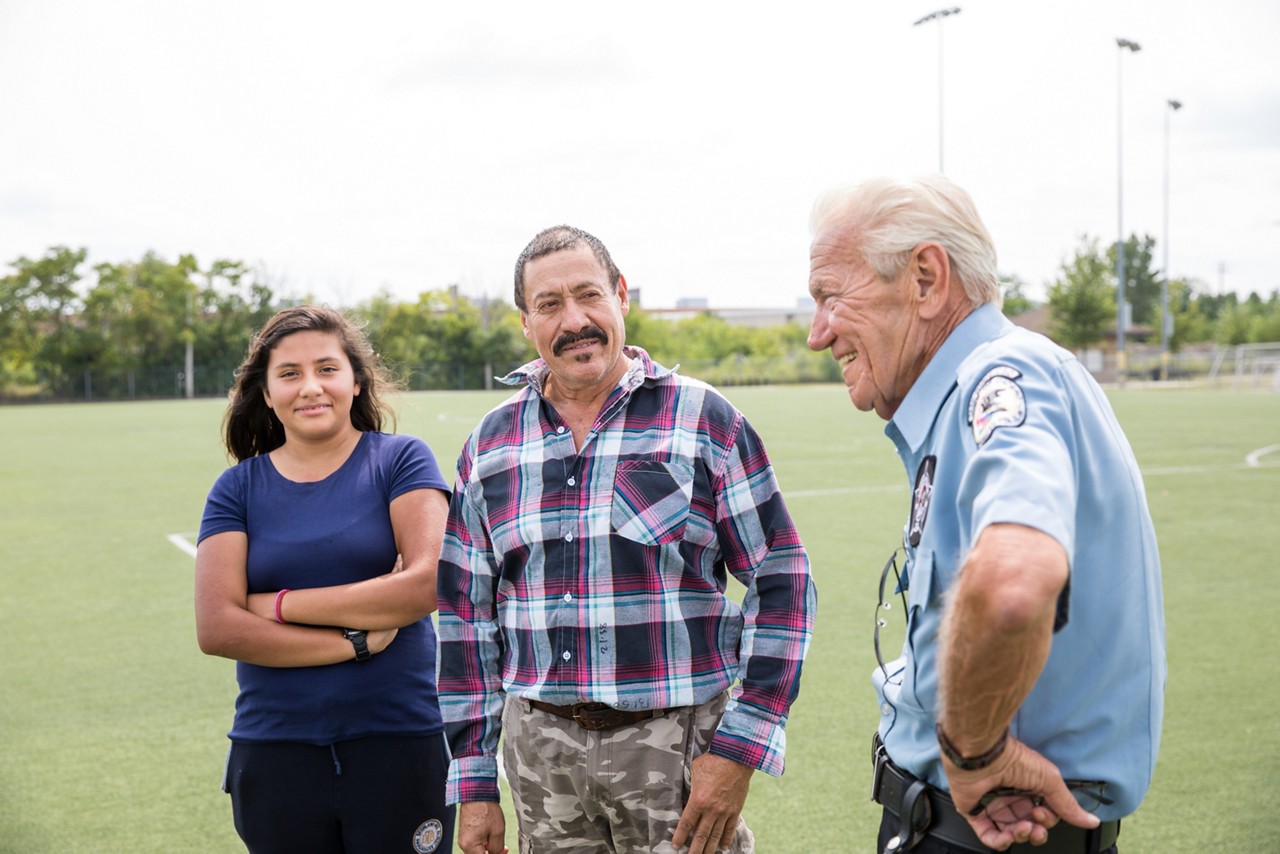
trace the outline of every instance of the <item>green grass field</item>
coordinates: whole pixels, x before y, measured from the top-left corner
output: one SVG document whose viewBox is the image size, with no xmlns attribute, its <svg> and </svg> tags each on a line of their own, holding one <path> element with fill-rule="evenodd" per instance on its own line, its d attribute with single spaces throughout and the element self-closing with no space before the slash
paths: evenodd
<svg viewBox="0 0 1280 854">
<path fill-rule="evenodd" d="M 177 533 L 193 539 L 208 488 L 227 463 L 218 440 L 221 400 L 0 407 L 0 675 L 0 852 L 242 852 L 231 822 L 228 798 L 218 790 L 235 692 L 232 663 L 202 656 L 193 638 L 192 557 L 167 539 Z M 1280 589 L 1275 568 L 1280 549 L 1280 447 L 1249 463 L 1249 454 L 1280 444 L 1280 394 L 1133 388 L 1110 394 L 1144 471 L 1164 563 L 1170 673 L 1164 741 L 1155 783 L 1144 808 L 1125 824 L 1121 850 L 1127 852 L 1280 851 L 1280 729 Z M 746 811 L 762 852 L 872 851 L 879 812 L 869 800 L 869 739 L 877 718 L 869 679 L 871 618 L 880 565 L 899 538 L 909 499 L 905 476 L 876 416 L 856 412 L 839 386 L 733 388 L 727 391 L 764 436 L 812 559 L 819 592 L 818 626 L 789 730 L 788 771 L 780 780 L 756 775 Z M 420 393 L 399 399 L 400 430 L 425 436 L 448 472 L 467 431 L 503 393 Z"/>
</svg>

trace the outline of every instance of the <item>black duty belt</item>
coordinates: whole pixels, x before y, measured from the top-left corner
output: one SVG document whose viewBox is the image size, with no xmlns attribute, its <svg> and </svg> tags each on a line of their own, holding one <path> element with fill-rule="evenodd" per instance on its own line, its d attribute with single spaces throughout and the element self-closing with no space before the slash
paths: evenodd
<svg viewBox="0 0 1280 854">
<path fill-rule="evenodd" d="M 897 850 L 909 851 L 922 835 L 933 836 L 949 844 L 977 852 L 992 851 L 982 843 L 964 816 L 958 812 L 948 793 L 929 785 L 893 764 L 877 734 L 873 739 L 873 762 L 874 770 L 872 799 L 900 819 L 905 833 L 914 828 L 914 838 Z M 1098 854 L 1114 845 L 1119 835 L 1120 820 L 1103 821 L 1097 828 L 1087 829 L 1061 822 L 1050 830 L 1047 842 L 1041 846 L 1032 847 L 1030 843 L 1015 845 L 1008 851 L 1033 851 L 1039 854 Z"/>
<path fill-rule="evenodd" d="M 665 715 L 678 709 L 658 709 L 634 711 L 620 710 L 602 703 L 587 702 L 561 706 L 534 700 L 527 700 L 530 707 L 577 723 L 588 731 L 606 731 L 634 724 Z"/>
</svg>

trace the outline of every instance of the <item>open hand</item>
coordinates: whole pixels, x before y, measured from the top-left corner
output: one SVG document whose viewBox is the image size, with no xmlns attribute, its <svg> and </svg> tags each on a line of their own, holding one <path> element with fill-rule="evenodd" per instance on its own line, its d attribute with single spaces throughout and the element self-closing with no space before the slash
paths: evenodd
<svg viewBox="0 0 1280 854">
<path fill-rule="evenodd" d="M 677 850 L 688 844 L 689 854 L 708 854 L 729 847 L 732 843 L 747 795 L 753 768 L 717 755 L 706 753 L 692 760 L 690 796 L 681 816 L 672 841 Z"/>
<path fill-rule="evenodd" d="M 1045 844 L 1050 830 L 1061 820 L 1083 828 L 1097 828 L 1099 819 L 1082 808 L 1072 795 L 1056 766 L 1040 754 L 1010 736 L 1005 750 L 989 767 L 963 772 L 944 758 L 943 765 L 957 810 L 965 816 L 982 842 L 990 848 L 1004 850 L 1016 843 Z"/>
</svg>

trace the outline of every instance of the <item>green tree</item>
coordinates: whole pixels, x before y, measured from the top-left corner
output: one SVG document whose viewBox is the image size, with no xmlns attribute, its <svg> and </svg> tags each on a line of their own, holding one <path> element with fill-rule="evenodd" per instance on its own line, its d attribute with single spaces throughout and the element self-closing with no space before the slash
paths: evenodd
<svg viewBox="0 0 1280 854">
<path fill-rule="evenodd" d="M 1280 291 L 1273 291 L 1267 302 L 1259 304 L 1258 311 L 1253 320 L 1250 330 L 1250 343 L 1269 343 L 1280 342 Z"/>
<path fill-rule="evenodd" d="M 1105 257 L 1099 250 L 1097 239 L 1083 236 L 1072 260 L 1063 264 L 1061 277 L 1049 285 L 1048 302 L 1051 316 L 1050 327 L 1053 337 L 1064 346 L 1073 349 L 1085 348 L 1101 340 L 1115 314 L 1115 294 L 1109 266 Z"/>
<path fill-rule="evenodd" d="M 388 365 L 405 379 L 409 388 L 420 389 L 485 387 L 496 373 L 505 373 L 525 361 L 532 352 L 522 333 L 518 315 L 513 307 L 500 300 L 486 300 L 478 304 L 450 289 L 421 292 L 416 303 L 397 303 L 384 291 L 357 307 L 355 313 L 366 321 L 370 341 Z"/>
<path fill-rule="evenodd" d="M 87 293 L 75 327 L 55 357 L 62 373 L 46 375 L 47 390 L 56 395 L 78 396 L 81 378 L 95 397 L 170 395 L 177 389 L 187 341 L 192 334 L 189 321 L 198 287 L 192 276 L 198 269 L 194 258 L 187 254 L 172 263 L 149 251 L 139 262 L 105 263 L 96 265 L 97 282 Z"/>
<path fill-rule="evenodd" d="M 523 333 L 523 325 L 518 311 L 514 305 L 504 300 L 491 299 L 481 304 L 481 316 L 487 329 L 482 336 L 482 348 L 487 357 L 485 381 L 485 388 L 491 387 L 493 377 L 505 374 L 536 356 L 536 351 Z"/>
<path fill-rule="evenodd" d="M 1254 343 L 1271 343 L 1280 340 L 1280 292 L 1273 292 L 1266 301 L 1256 292 L 1251 292 L 1243 302 L 1231 294 L 1232 299 L 1220 313 L 1215 324 L 1213 337 L 1218 343 L 1229 346 Z"/>
<path fill-rule="evenodd" d="M 366 303 L 358 306 L 354 313 L 367 321 L 366 331 L 373 346 L 387 365 L 400 376 L 408 378 L 413 371 L 430 361 L 437 361 L 440 354 L 438 343 L 442 331 L 436 317 L 450 308 L 448 292 L 432 291 L 420 294 L 417 303 L 396 303 L 387 292 L 382 292 Z M 410 388 L 428 388 L 441 387 L 436 379 L 434 384 L 425 380 L 421 384 L 410 381 Z"/>
<path fill-rule="evenodd" d="M 628 343 L 643 347 L 658 362 L 668 367 L 680 366 L 683 372 L 716 385 L 728 385 L 765 382 L 802 382 L 835 381 L 840 377 L 835 363 L 826 353 L 814 353 L 807 348 L 807 326 L 793 322 L 758 328 L 733 324 L 708 312 L 676 321 L 667 320 L 633 310 L 627 319 Z"/>
<path fill-rule="evenodd" d="M 1221 311 L 1215 323 L 1213 337 L 1217 343 L 1227 346 L 1235 346 L 1249 342 L 1250 315 L 1246 307 L 1237 303 L 1229 305 L 1225 310 Z"/>
<path fill-rule="evenodd" d="M 1186 344 L 1209 340 L 1212 334 L 1212 322 L 1203 314 L 1201 302 L 1195 297 L 1195 288 L 1193 283 L 1185 279 L 1173 279 L 1169 286 L 1169 298 L 1170 312 L 1173 319 L 1173 328 L 1170 340 L 1170 350 L 1177 353 Z"/>
<path fill-rule="evenodd" d="M 1222 295 L 1211 294 L 1207 289 L 1201 289 L 1195 294 L 1194 299 L 1200 312 L 1209 322 L 1213 323 L 1238 303 L 1238 296 L 1233 292 Z"/>
<path fill-rule="evenodd" d="M 1125 278 L 1125 298 L 1131 308 L 1132 324 L 1145 325 L 1158 329 L 1160 314 L 1160 295 L 1161 289 L 1159 276 L 1152 268 L 1152 252 L 1156 240 L 1148 234 L 1140 238 L 1132 234 L 1125 242 L 1124 260 Z M 1116 269 L 1116 247 L 1113 243 L 1107 250 L 1107 259 L 1111 269 Z"/>
<path fill-rule="evenodd" d="M 676 327 L 674 323 L 660 318 L 647 311 L 633 306 L 625 319 L 627 343 L 644 349 L 657 361 L 667 367 L 674 367 L 673 357 L 678 361 L 678 347 L 676 343 Z"/>
<path fill-rule="evenodd" d="M 1016 275 L 1002 274 L 1000 278 L 1000 284 L 1003 297 L 1003 312 L 1008 317 L 1015 317 L 1037 306 L 1026 294 L 1026 282 Z"/>
<path fill-rule="evenodd" d="M 194 277 L 199 268 L 193 256 L 184 254 L 173 264 L 148 251 L 139 262 L 105 263 L 97 265 L 98 282 L 87 297 L 84 310 L 87 331 L 93 336 L 93 366 L 128 369 L 178 365 L 183 362 L 185 346 L 183 333 L 189 326 L 199 289 Z"/>
<path fill-rule="evenodd" d="M 756 355 L 761 342 L 752 329 L 731 324 L 708 311 L 677 322 L 676 339 L 682 352 L 681 359 L 685 361 L 719 361 L 731 357 Z"/>
<path fill-rule="evenodd" d="M 276 310 L 273 289 L 241 261 L 223 259 L 214 261 L 207 269 L 196 274 L 202 282 L 197 293 L 194 310 L 188 320 L 195 365 L 195 389 L 197 394 L 220 394 L 230 388 L 234 381 L 233 371 L 246 356 L 252 337 L 265 323 Z"/>
<path fill-rule="evenodd" d="M 57 246 L 49 248 L 43 257 L 36 259 L 21 256 L 12 263 L 13 273 L 0 278 L 0 385 L 34 385 L 39 375 L 61 371 L 62 354 L 69 348 L 74 332 L 74 316 L 82 303 L 77 287 L 82 278 L 80 268 L 87 256 L 87 250 Z"/>
<path fill-rule="evenodd" d="M 96 264 L 94 279 L 82 296 L 79 287 L 87 251 L 53 247 L 39 260 L 21 258 L 14 263 L 15 273 L 0 280 L 0 372 L 20 361 L 30 366 L 25 381 L 54 396 L 79 396 L 87 373 L 93 376 L 94 396 L 112 396 L 119 393 L 110 380 L 130 374 L 143 385 L 129 388 L 145 394 L 171 394 L 189 345 L 195 361 L 197 393 L 222 393 L 231 384 L 233 367 L 243 358 L 252 334 L 273 312 L 271 289 L 259 281 L 242 262 L 219 259 L 202 272 L 193 256 L 183 254 L 174 263 L 149 252 L 140 261 Z"/>
</svg>

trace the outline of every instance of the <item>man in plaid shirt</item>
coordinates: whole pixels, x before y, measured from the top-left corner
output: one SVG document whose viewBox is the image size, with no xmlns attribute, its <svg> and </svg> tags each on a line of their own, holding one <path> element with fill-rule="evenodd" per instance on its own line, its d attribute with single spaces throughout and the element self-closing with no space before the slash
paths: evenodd
<svg viewBox="0 0 1280 854">
<path fill-rule="evenodd" d="M 498 736 L 518 818 L 521 852 L 753 851 L 752 834 L 740 817 L 753 770 L 782 774 L 786 722 L 812 631 L 815 597 L 808 558 L 788 513 L 762 442 L 743 416 L 711 387 L 656 365 L 642 349 L 624 346 L 627 285 L 601 241 L 581 230 L 561 225 L 538 234 L 516 264 L 515 297 L 525 331 L 541 357 L 504 379 L 527 386 L 485 416 L 461 453 L 439 570 L 440 698 L 452 755 L 446 798 L 460 805 L 457 838 L 463 852 L 504 852 L 497 764 Z M 729 573 L 747 588 L 740 606 L 725 595 Z"/>
</svg>

